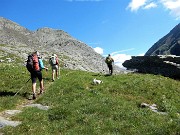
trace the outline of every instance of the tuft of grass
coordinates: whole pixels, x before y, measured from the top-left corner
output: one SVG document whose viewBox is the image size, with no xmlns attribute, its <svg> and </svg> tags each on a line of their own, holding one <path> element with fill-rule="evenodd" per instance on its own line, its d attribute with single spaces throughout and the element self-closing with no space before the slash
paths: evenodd
<svg viewBox="0 0 180 135">
<path fill-rule="evenodd" d="M 60 79 L 50 84 L 51 72 L 43 72 L 45 80 L 45 86 L 49 85 L 46 89 L 45 93 L 34 102 L 50 106 L 49 111 L 40 110 L 36 108 L 27 108 L 23 110 L 23 112 L 12 118 L 16 120 L 22 121 L 22 124 L 16 127 L 6 127 L 0 130 L 2 132 L 6 134 L 43 134 L 48 135 L 53 134 L 57 135 L 62 134 L 105 134 L 142 135 L 152 135 L 156 134 L 161 135 L 175 135 L 180 134 L 180 118 L 178 115 L 180 108 L 179 104 L 180 102 L 180 82 L 166 77 L 147 74 L 125 74 L 109 76 L 87 72 L 62 69 Z M 9 68 L 8 73 L 12 73 L 17 78 L 8 86 L 2 86 L 7 90 L 12 84 L 16 85 L 10 89 L 10 91 L 15 91 L 17 87 L 23 86 L 22 85 L 18 68 L 13 73 Z M 153 104 L 153 103 L 157 104 L 159 111 L 167 112 L 167 115 L 161 115 L 146 108 L 140 108 L 139 105 L 143 102 Z M 91 81 L 95 78 L 103 80 L 103 83 L 99 85 L 93 85 Z M 10 100 L 13 97 L 2 97 Z M 28 78 L 28 74 L 26 74 L 26 79 Z M 18 95 L 15 99 L 18 101 Z M 8 75 L 4 75 L 5 79 Z M 30 85 L 26 87 L 29 89 Z M 4 83 L 8 83 L 5 80 Z"/>
</svg>

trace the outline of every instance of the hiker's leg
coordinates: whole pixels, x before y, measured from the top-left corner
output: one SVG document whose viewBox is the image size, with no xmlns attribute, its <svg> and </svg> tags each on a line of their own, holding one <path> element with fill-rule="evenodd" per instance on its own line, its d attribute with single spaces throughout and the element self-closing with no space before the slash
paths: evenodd
<svg viewBox="0 0 180 135">
<path fill-rule="evenodd" d="M 53 82 L 55 79 L 54 78 L 55 74 L 55 70 L 53 68 L 52 73 L 52 78 Z"/>
<path fill-rule="evenodd" d="M 58 70 L 58 65 L 56 65 L 56 78 L 58 78 L 58 72 L 59 68 Z"/>
<path fill-rule="evenodd" d="M 43 79 L 40 81 L 40 92 L 41 94 L 44 90 Z"/>
<path fill-rule="evenodd" d="M 32 91 L 33 95 L 32 99 L 36 99 L 36 82 L 33 82 L 32 85 Z"/>
<path fill-rule="evenodd" d="M 111 76 L 113 73 L 113 66 L 111 70 Z"/>
<path fill-rule="evenodd" d="M 40 86 L 40 94 L 44 89 L 44 88 L 42 76 L 42 72 L 40 71 L 38 71 L 37 74 L 38 80 L 39 78 Z"/>
<path fill-rule="evenodd" d="M 56 79 L 58 76 L 58 70 L 56 68 Z"/>
<path fill-rule="evenodd" d="M 113 70 L 112 65 L 110 65 L 110 73 L 112 76 Z"/>
<path fill-rule="evenodd" d="M 36 94 L 36 83 L 32 83 L 32 90 L 33 94 Z"/>
<path fill-rule="evenodd" d="M 108 66 L 109 70 L 109 74 L 111 74 L 111 68 L 109 64 Z"/>
<path fill-rule="evenodd" d="M 57 73 L 58 75 L 57 77 L 59 80 L 60 76 L 60 66 L 58 66 Z"/>
<path fill-rule="evenodd" d="M 35 72 L 31 72 L 31 77 L 32 83 L 32 87 L 33 99 L 37 98 L 36 97 L 36 73 Z"/>
</svg>

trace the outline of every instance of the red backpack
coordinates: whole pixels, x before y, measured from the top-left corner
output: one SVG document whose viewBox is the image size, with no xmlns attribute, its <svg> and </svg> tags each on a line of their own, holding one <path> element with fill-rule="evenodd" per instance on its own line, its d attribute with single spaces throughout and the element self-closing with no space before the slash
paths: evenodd
<svg viewBox="0 0 180 135">
<path fill-rule="evenodd" d="M 33 54 L 35 55 L 29 55 L 28 58 L 27 62 L 26 67 L 29 72 L 36 71 L 40 71 L 39 62 L 37 55 Z"/>
</svg>

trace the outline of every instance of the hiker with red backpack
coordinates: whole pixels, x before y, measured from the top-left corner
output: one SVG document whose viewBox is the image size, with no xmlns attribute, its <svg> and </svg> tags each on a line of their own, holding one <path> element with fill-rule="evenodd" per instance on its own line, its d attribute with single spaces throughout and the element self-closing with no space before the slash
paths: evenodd
<svg viewBox="0 0 180 135">
<path fill-rule="evenodd" d="M 55 75 L 56 73 L 56 78 L 59 79 L 59 77 L 58 77 L 60 74 L 60 68 L 58 58 L 56 54 L 52 54 L 52 55 L 49 60 L 49 64 L 51 65 L 52 69 L 52 81 L 55 81 Z"/>
<path fill-rule="evenodd" d="M 28 56 L 27 64 L 26 66 L 29 72 L 30 72 L 32 83 L 32 89 L 33 95 L 33 99 L 36 99 L 36 81 L 37 77 L 40 83 L 40 93 L 41 95 L 44 91 L 44 88 L 42 74 L 41 69 L 44 68 L 47 70 L 47 68 L 45 67 L 41 67 L 40 63 L 39 62 L 38 55 L 39 57 L 39 52 L 35 51 L 37 52 L 35 52 L 32 54 Z"/>
</svg>

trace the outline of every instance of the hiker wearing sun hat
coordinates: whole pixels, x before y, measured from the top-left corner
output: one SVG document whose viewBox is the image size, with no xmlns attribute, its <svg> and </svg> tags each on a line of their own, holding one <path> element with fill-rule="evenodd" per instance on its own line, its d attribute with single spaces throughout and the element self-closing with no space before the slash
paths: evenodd
<svg viewBox="0 0 180 135">
<path fill-rule="evenodd" d="M 58 75 L 59 76 L 60 75 L 59 70 L 60 72 L 60 68 L 58 58 L 56 54 L 52 54 L 52 55 L 49 60 L 49 64 L 51 65 L 52 69 L 52 81 L 56 80 L 55 79 L 55 75 L 56 75 L 56 79 L 59 79 Z"/>
</svg>

